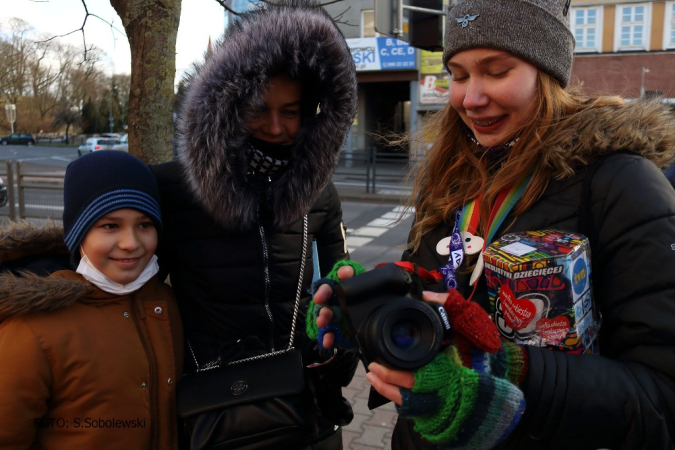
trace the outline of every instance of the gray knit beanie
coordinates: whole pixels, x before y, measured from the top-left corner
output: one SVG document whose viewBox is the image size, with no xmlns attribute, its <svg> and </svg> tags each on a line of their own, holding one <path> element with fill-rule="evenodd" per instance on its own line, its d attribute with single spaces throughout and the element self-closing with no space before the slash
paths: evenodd
<svg viewBox="0 0 675 450">
<path fill-rule="evenodd" d="M 569 9 L 571 0 L 462 0 L 449 10 L 446 25 L 445 47 L 443 57 L 444 66 L 454 54 L 467 49 L 480 47 L 491 48 L 506 51 L 528 61 L 554 77 L 565 87 L 569 83 L 575 42 L 570 28 Z"/>
</svg>

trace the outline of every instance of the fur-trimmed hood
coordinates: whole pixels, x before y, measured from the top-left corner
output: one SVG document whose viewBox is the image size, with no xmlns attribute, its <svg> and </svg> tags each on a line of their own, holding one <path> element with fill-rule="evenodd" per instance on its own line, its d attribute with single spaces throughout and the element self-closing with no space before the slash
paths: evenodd
<svg viewBox="0 0 675 450">
<path fill-rule="evenodd" d="M 675 114 L 659 99 L 630 101 L 620 106 L 608 106 L 586 110 L 580 113 L 570 116 L 559 129 L 544 141 L 543 163 L 551 169 L 555 178 L 562 178 L 572 175 L 576 169 L 608 153 L 627 151 L 639 154 L 652 161 L 657 167 L 664 168 L 675 161 Z"/>
<path fill-rule="evenodd" d="M 64 308 L 85 297 L 91 288 L 89 284 L 59 277 L 49 277 L 21 270 L 19 275 L 11 270 L 2 270 L 0 274 L 0 322 L 11 316 L 25 315 L 43 311 L 52 311 Z M 49 258 L 56 257 L 68 257 L 70 253 L 63 239 L 63 228 L 55 225 L 38 226 L 26 221 L 11 224 L 0 228 L 0 268 L 5 268 L 13 262 L 41 257 Z"/>
<path fill-rule="evenodd" d="M 229 28 L 213 52 L 190 80 L 181 106 L 177 125 L 178 135 L 178 158 L 191 189 L 207 210 L 221 225 L 231 229 L 240 229 L 251 225 L 255 219 L 261 191 L 247 180 L 248 154 L 244 149 L 249 133 L 245 125 L 246 118 L 263 105 L 263 97 L 269 78 L 283 72 L 303 82 L 303 103 L 309 94 L 319 107 L 321 112 L 304 115 L 293 145 L 292 160 L 288 169 L 268 186 L 264 194 L 277 226 L 289 225 L 307 212 L 330 180 L 356 110 L 357 83 L 354 63 L 345 39 L 330 16 L 321 8 L 305 0 L 293 0 L 278 4 L 268 4 L 240 16 Z"/>
</svg>

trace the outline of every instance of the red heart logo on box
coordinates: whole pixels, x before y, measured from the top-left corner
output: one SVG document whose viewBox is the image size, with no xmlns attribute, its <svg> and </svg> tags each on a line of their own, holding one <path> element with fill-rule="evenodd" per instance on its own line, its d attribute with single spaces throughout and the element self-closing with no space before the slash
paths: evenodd
<svg viewBox="0 0 675 450">
<path fill-rule="evenodd" d="M 502 312 L 507 326 L 515 330 L 521 330 L 527 327 L 535 317 L 536 311 L 536 306 L 529 300 L 516 298 L 511 290 L 508 286 L 504 285 L 499 289 L 499 294 Z"/>
<path fill-rule="evenodd" d="M 539 336 L 550 345 L 557 345 L 565 338 L 569 331 L 570 323 L 568 318 L 564 316 L 558 316 L 553 319 L 543 318 L 537 321 L 536 326 L 536 331 Z"/>
</svg>

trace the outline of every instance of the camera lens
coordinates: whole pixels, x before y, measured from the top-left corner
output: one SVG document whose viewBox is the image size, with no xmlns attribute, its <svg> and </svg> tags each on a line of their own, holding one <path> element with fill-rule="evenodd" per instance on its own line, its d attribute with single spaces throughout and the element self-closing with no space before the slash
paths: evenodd
<svg viewBox="0 0 675 450">
<path fill-rule="evenodd" d="M 399 348 L 404 350 L 414 347 L 419 341 L 421 333 L 418 327 L 413 323 L 407 320 L 404 320 L 393 325 L 391 331 L 391 338 L 394 344 Z"/>
<path fill-rule="evenodd" d="M 358 339 L 371 359 L 396 369 L 411 370 L 424 366 L 433 359 L 439 350 L 443 339 L 443 329 L 440 319 L 434 309 L 423 301 L 406 298 L 401 298 L 386 304 L 375 310 L 365 322 L 359 333 Z"/>
</svg>

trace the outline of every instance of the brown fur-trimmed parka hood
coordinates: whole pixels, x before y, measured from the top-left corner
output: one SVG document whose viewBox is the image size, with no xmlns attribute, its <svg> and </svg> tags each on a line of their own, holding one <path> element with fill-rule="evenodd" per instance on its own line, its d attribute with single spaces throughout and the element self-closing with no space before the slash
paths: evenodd
<svg viewBox="0 0 675 450">
<path fill-rule="evenodd" d="M 622 105 L 591 108 L 571 116 L 544 140 L 544 152 L 542 152 L 542 163 L 551 169 L 554 178 L 565 178 L 572 175 L 577 169 L 607 154 L 625 151 L 636 153 L 650 160 L 659 168 L 664 168 L 675 162 L 675 114 L 658 98 L 627 102 Z"/>
<path fill-rule="evenodd" d="M 260 189 L 247 180 L 249 157 L 244 147 L 250 134 L 246 127 L 246 118 L 262 107 L 265 90 L 270 78 L 284 72 L 301 81 L 303 88 L 303 103 L 310 101 L 293 145 L 291 162 L 287 170 L 266 187 L 263 196 L 277 226 L 289 225 L 307 212 L 329 182 L 355 113 L 357 84 L 353 60 L 345 39 L 330 16 L 321 8 L 306 0 L 292 0 L 274 4 L 266 4 L 237 18 L 230 26 L 196 74 L 190 77 L 180 109 L 177 125 L 178 143 L 177 157 L 193 193 L 217 222 L 228 229 L 242 229 L 254 223 L 260 199 Z"/>
<path fill-rule="evenodd" d="M 37 226 L 29 222 L 23 221 L 0 227 L 0 270 L 0 302 L 0 323 L 9 317 L 31 314 L 42 311 L 53 311 L 70 306 L 89 292 L 91 286 L 87 283 L 59 277 L 50 277 L 42 270 L 30 270 L 27 266 L 36 266 L 35 261 L 41 258 L 52 261 L 67 261 L 70 255 L 63 239 L 63 228 L 55 225 Z M 52 267 L 59 264 L 49 263 Z"/>
<path fill-rule="evenodd" d="M 183 336 L 179 311 L 171 289 L 156 276 L 132 293 L 119 295 L 103 291 L 69 268 L 70 253 L 63 240 L 63 228 L 52 225 L 38 227 L 26 221 L 0 228 L 0 392 L 0 448 L 58 450 L 66 448 L 96 449 L 103 448 L 140 448 L 162 450 L 178 450 L 176 387 L 180 380 L 183 361 Z M 66 426 L 45 426 L 58 422 Z"/>
</svg>

